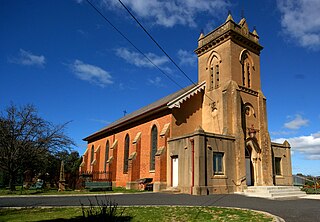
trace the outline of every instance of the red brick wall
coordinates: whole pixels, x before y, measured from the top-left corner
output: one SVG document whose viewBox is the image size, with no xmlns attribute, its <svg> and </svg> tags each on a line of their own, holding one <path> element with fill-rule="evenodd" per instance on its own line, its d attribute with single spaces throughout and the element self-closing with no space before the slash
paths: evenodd
<svg viewBox="0 0 320 222">
<path fill-rule="evenodd" d="M 130 138 L 129 149 L 129 157 L 133 152 L 137 151 L 132 143 L 138 133 L 141 132 L 140 144 L 141 148 L 140 159 L 140 167 L 136 167 L 133 165 L 133 170 L 139 169 L 139 172 L 134 172 L 132 173 L 140 178 L 144 178 L 146 177 L 155 179 L 155 172 L 150 170 L 150 154 L 151 140 L 150 141 L 152 125 L 156 125 L 158 130 L 158 148 L 165 146 L 166 148 L 166 139 L 159 136 L 165 124 L 170 123 L 172 117 L 170 113 L 152 120 L 136 125 L 131 128 L 106 137 L 89 143 L 87 147 L 88 150 L 86 154 L 90 156 L 90 150 L 93 144 L 96 149 L 100 144 L 99 154 L 95 156 L 98 158 L 96 164 L 94 168 L 96 170 L 103 171 L 104 169 L 106 146 L 107 139 L 109 142 L 110 148 L 109 153 L 109 157 L 114 156 L 113 162 L 111 164 L 116 166 L 110 167 L 110 170 L 117 172 L 112 172 L 112 176 L 115 180 L 116 186 L 126 186 L 126 182 L 128 182 L 128 173 L 123 173 L 124 153 L 124 149 L 125 137 L 127 133 Z M 161 161 L 161 165 L 160 169 L 164 172 L 161 173 L 162 176 L 164 173 L 166 168 L 166 161 Z M 111 149 L 113 144 L 116 139 L 118 142 L 114 149 Z M 90 163 L 86 163 L 87 169 L 90 172 Z M 86 161 L 90 161 L 90 158 L 86 158 Z M 161 179 L 166 178 L 163 175 Z M 135 160 L 134 164 L 138 164 Z M 171 133 L 171 129 L 169 132 Z"/>
</svg>

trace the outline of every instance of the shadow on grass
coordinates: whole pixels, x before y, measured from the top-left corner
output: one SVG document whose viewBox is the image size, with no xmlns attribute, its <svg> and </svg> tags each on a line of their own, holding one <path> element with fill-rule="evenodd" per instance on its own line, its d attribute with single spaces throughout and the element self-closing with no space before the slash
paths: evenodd
<svg viewBox="0 0 320 222">
<path fill-rule="evenodd" d="M 90 202 L 92 201 L 88 198 L 90 204 L 87 208 L 80 201 L 82 210 L 82 216 L 79 216 L 71 218 L 60 218 L 56 219 L 42 220 L 43 221 L 49 221 L 76 222 L 83 221 L 88 222 L 106 222 L 104 221 L 113 222 L 127 222 L 132 220 L 132 216 L 125 216 L 123 215 L 125 208 L 123 209 L 119 212 L 118 205 L 115 201 L 113 201 L 106 197 L 105 197 L 104 201 L 103 199 L 99 201 L 96 195 L 95 199 L 96 203 Z"/>
</svg>

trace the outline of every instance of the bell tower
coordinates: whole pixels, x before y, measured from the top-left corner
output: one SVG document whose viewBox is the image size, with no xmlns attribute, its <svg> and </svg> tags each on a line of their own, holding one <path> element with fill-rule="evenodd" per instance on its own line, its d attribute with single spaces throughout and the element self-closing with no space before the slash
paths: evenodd
<svg viewBox="0 0 320 222">
<path fill-rule="evenodd" d="M 259 42 L 259 37 L 255 27 L 251 33 L 245 18 L 242 18 L 239 23 L 235 22 L 230 13 L 224 23 L 220 26 L 206 35 L 201 32 L 198 42 L 198 46 L 195 52 L 198 57 L 198 83 L 206 82 L 206 86 L 204 100 L 202 110 L 202 128 L 207 132 L 223 135 L 233 135 L 236 139 L 237 162 L 236 163 L 239 181 L 246 176 L 245 156 L 249 153 L 253 167 L 252 178 L 252 185 L 272 185 L 272 160 L 271 143 L 267 125 L 266 100 L 261 90 L 260 75 L 260 53 L 263 48 Z"/>
</svg>

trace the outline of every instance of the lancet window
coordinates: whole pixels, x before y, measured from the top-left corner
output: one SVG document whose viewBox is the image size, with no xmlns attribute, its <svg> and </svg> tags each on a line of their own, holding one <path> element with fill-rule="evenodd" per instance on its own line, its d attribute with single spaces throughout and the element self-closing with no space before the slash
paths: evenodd
<svg viewBox="0 0 320 222">
<path fill-rule="evenodd" d="M 210 69 L 210 90 L 212 90 L 218 88 L 220 84 L 220 73 L 219 62 L 217 57 L 214 57 L 211 64 Z"/>
<path fill-rule="evenodd" d="M 129 146 L 130 138 L 128 134 L 127 134 L 125 138 L 124 151 L 124 157 L 123 172 L 126 173 L 128 172 L 128 166 L 129 150 Z"/>
<path fill-rule="evenodd" d="M 158 141 L 158 130 L 156 126 L 157 125 L 154 125 L 151 130 L 151 140 L 150 157 L 150 170 L 155 170 L 155 155 L 157 151 Z"/>
<path fill-rule="evenodd" d="M 242 70 L 242 84 L 244 87 L 251 88 L 252 86 L 252 77 L 253 63 L 251 58 L 248 52 L 246 50 L 242 52 L 241 57 L 240 64 L 241 62 Z"/>
<path fill-rule="evenodd" d="M 109 139 L 106 143 L 105 159 L 105 164 L 104 169 L 106 172 L 108 157 L 109 159 L 109 150 L 110 148 L 109 143 Z"/>
<path fill-rule="evenodd" d="M 92 145 L 91 150 L 91 159 L 90 160 L 92 164 L 94 160 L 94 145 Z"/>
</svg>

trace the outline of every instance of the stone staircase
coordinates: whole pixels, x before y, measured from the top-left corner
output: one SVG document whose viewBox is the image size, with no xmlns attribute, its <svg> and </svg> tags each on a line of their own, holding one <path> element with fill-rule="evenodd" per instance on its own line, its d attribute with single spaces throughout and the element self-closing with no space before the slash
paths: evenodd
<svg viewBox="0 0 320 222">
<path fill-rule="evenodd" d="M 299 187 L 289 186 L 251 186 L 244 190 L 244 195 L 252 197 L 258 197 L 272 199 L 296 199 L 300 197 L 306 196 L 306 192 L 301 191 Z"/>
<path fill-rule="evenodd" d="M 180 193 L 181 191 L 179 188 L 175 187 L 169 187 L 167 188 L 162 190 L 159 192 L 168 193 Z"/>
</svg>

